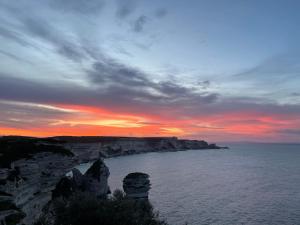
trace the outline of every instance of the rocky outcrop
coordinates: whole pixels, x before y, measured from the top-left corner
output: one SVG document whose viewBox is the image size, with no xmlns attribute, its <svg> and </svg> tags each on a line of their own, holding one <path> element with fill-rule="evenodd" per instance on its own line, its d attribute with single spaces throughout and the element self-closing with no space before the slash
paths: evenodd
<svg viewBox="0 0 300 225">
<path fill-rule="evenodd" d="M 66 173 L 72 170 L 75 166 L 79 164 L 97 160 L 99 157 L 99 151 L 88 151 L 79 152 L 80 154 L 75 153 L 73 156 L 69 155 L 56 154 L 52 152 L 43 152 L 34 154 L 27 158 L 19 159 L 11 163 L 8 168 L 0 168 L 0 205 L 5 205 L 0 208 L 0 224 L 21 224 L 31 225 L 41 215 L 43 207 L 51 200 L 53 191 L 56 185 Z"/>
<path fill-rule="evenodd" d="M 123 189 L 126 194 L 126 197 L 136 199 L 148 199 L 149 191 L 151 187 L 150 181 L 149 179 L 149 175 L 144 173 L 137 172 L 135 173 L 131 173 L 126 176 L 123 180 Z"/>
<path fill-rule="evenodd" d="M 91 167 L 87 170 L 85 174 L 81 174 L 79 170 L 75 168 L 72 171 L 72 177 L 64 176 L 58 183 L 55 188 L 52 192 L 52 199 L 62 198 L 63 199 L 68 199 L 72 195 L 77 192 L 84 193 L 91 195 L 93 195 L 98 198 L 106 198 L 109 193 L 110 195 L 110 189 L 108 185 L 108 178 L 110 174 L 108 168 L 105 164 L 102 159 L 99 159 L 93 163 Z"/>
<path fill-rule="evenodd" d="M 84 191 L 95 194 L 98 197 L 105 197 L 110 191 L 108 184 L 108 176 L 110 175 L 109 170 L 102 160 L 100 159 L 99 159 L 90 167 L 84 175 L 83 178 L 83 182 Z"/>
<path fill-rule="evenodd" d="M 108 184 L 108 178 L 110 174 L 108 167 L 104 163 L 102 159 L 99 159 L 93 163 L 91 167 L 87 170 L 85 174 L 81 174 L 81 173 L 77 168 L 72 169 L 72 177 L 68 177 L 66 176 L 62 178 L 56 186 L 52 193 L 52 198 L 54 199 L 60 197 L 68 199 L 73 193 L 78 192 L 91 194 L 99 198 L 106 198 L 107 194 L 111 194 Z"/>
</svg>

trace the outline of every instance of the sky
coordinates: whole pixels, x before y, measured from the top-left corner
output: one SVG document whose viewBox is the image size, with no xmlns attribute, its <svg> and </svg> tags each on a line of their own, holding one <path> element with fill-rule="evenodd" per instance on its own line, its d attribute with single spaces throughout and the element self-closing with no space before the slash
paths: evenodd
<svg viewBox="0 0 300 225">
<path fill-rule="evenodd" d="M 222 141 L 294 142 L 300 141 L 300 16 L 299 12 L 300 4 L 299 0 L 191 0 L 187 1 L 171 0 L 45 0 L 41 1 L 31 0 L 0 0 L 0 135 L 54 136 L 58 135 L 141 136 L 175 136 L 192 139 L 202 139 L 215 142 Z"/>
</svg>

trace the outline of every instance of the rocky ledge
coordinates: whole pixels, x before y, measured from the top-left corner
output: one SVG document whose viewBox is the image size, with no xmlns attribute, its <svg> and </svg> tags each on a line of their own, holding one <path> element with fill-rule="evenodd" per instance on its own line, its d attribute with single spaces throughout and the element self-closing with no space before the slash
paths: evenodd
<svg viewBox="0 0 300 225">
<path fill-rule="evenodd" d="M 0 140 L 0 224 L 24 224 L 28 225 L 40 217 L 43 209 L 52 198 L 58 183 L 60 182 L 63 177 L 77 165 L 84 163 L 98 160 L 101 157 L 109 157 L 147 152 L 166 151 L 174 151 L 190 149 L 217 149 L 221 148 L 213 144 L 209 145 L 206 141 L 186 140 L 181 140 L 174 137 L 168 138 L 144 138 L 110 137 L 63 137 L 43 138 L 13 137 L 2 137 Z M 81 188 L 100 195 L 108 191 L 107 180 L 109 172 L 105 165 L 100 162 L 97 163 L 84 175 L 73 169 L 74 179 Z M 135 189 L 142 185 L 145 190 L 143 196 L 147 195 L 150 186 L 147 186 L 147 176 L 134 174 L 127 177 L 124 181 L 124 187 L 127 191 L 128 196 L 135 195 L 141 195 L 141 193 L 135 193 Z"/>
</svg>

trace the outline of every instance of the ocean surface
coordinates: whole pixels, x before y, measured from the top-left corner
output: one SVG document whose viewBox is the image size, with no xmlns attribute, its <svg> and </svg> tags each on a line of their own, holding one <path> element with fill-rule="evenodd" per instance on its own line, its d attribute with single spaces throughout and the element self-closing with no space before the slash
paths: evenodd
<svg viewBox="0 0 300 225">
<path fill-rule="evenodd" d="M 187 223 L 191 225 L 233 225 L 248 224 L 254 225 L 258 224 L 267 225 L 300 225 L 300 145 L 286 144 L 226 144 L 230 146 L 230 150 L 195 150 L 160 153 L 151 153 L 113 158 L 104 160 L 111 172 L 109 179 L 111 189 L 122 188 L 122 180 L 129 172 L 144 172 L 149 174 L 152 185 L 150 192 L 150 201 L 160 213 L 160 217 L 167 220 L 170 225 L 183 225 Z M 81 169 L 85 170 L 86 165 L 81 165 Z"/>
</svg>

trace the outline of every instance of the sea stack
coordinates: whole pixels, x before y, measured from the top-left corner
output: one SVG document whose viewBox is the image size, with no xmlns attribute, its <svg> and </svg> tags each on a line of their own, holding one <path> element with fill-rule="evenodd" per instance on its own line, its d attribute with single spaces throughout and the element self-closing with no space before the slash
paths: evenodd
<svg viewBox="0 0 300 225">
<path fill-rule="evenodd" d="M 148 174 L 137 172 L 133 173 L 131 173 L 126 176 L 123 180 L 123 188 L 125 193 L 128 198 L 139 199 L 148 199 L 149 191 L 151 186 Z"/>
<path fill-rule="evenodd" d="M 93 193 L 98 197 L 103 197 L 105 198 L 110 191 L 108 184 L 108 178 L 110 174 L 108 167 L 106 166 L 102 160 L 103 159 L 98 159 L 87 171 L 84 175 L 85 181 L 85 188 L 87 192 Z"/>
</svg>

